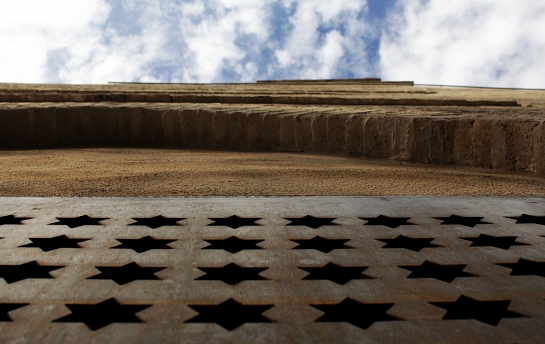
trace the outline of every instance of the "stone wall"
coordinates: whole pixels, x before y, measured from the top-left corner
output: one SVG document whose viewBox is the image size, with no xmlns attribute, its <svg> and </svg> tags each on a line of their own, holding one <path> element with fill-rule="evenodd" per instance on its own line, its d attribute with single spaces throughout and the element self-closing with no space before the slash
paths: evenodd
<svg viewBox="0 0 545 344">
<path fill-rule="evenodd" d="M 396 159 L 410 162 L 478 167 L 514 171 L 526 171 L 545 174 L 545 118 L 528 113 L 524 116 L 508 116 L 509 109 L 504 117 L 498 109 L 488 109 L 494 116 L 479 115 L 468 109 L 466 115 L 459 109 L 455 111 L 434 109 L 433 113 L 420 112 L 407 108 L 403 109 L 361 108 L 317 107 L 313 108 L 290 106 L 280 108 L 273 106 L 227 106 L 215 104 L 161 105 L 101 103 L 68 103 L 62 106 L 52 103 L 39 104 L 5 104 L 0 107 L 0 149 L 118 146 L 289 152 L 318 152 L 374 158 Z"/>
</svg>

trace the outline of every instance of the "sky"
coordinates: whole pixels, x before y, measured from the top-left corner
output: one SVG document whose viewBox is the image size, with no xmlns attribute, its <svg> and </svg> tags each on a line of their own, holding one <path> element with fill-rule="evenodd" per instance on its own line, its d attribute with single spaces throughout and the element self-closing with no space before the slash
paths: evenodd
<svg viewBox="0 0 545 344">
<path fill-rule="evenodd" d="M 0 82 L 35 83 L 178 82 L 251 82 L 270 79 L 306 79 L 379 77 L 391 81 L 414 81 L 420 84 L 460 85 L 531 88 L 545 88 L 545 0 L 195 0 L 0 0 Z"/>
</svg>

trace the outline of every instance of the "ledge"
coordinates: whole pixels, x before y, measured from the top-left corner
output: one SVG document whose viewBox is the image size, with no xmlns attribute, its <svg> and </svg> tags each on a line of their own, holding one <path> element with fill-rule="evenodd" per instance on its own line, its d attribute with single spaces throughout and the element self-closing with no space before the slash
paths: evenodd
<svg viewBox="0 0 545 344">
<path fill-rule="evenodd" d="M 0 107 L 0 149 L 58 148 L 63 147 L 164 147 L 210 149 L 240 151 L 301 152 L 320 152 L 363 157 L 392 159 L 421 163 L 481 167 L 502 170 L 531 172 L 545 174 L 545 117 L 531 112 L 524 112 L 514 115 L 507 109 L 484 109 L 479 114 L 461 109 L 454 113 L 434 107 L 432 112 L 420 111 L 416 108 L 387 112 L 382 108 L 340 106 L 322 107 L 307 107 L 267 105 L 162 104 L 68 103 L 63 105 L 48 103 L 44 104 L 5 104 Z"/>
</svg>

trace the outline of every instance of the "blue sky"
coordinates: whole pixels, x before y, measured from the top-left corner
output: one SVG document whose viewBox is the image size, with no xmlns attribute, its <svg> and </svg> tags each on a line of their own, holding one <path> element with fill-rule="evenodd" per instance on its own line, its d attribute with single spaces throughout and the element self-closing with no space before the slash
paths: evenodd
<svg viewBox="0 0 545 344">
<path fill-rule="evenodd" d="M 1 0 L 0 12 L 0 82 L 55 83 L 105 83 L 109 81 L 170 82 L 250 82 L 261 79 L 381 77 L 386 80 L 412 80 L 418 83 L 545 88 L 545 0 L 458 0 L 454 2 L 442 0 L 114 0 Z"/>
</svg>

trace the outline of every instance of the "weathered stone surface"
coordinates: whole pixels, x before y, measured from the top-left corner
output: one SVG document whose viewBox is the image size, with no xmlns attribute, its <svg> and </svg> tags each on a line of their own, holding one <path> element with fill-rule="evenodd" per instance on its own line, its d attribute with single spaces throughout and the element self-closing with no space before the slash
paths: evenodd
<svg viewBox="0 0 545 344">
<path fill-rule="evenodd" d="M 532 158 L 532 162 L 529 168 L 530 171 L 533 171 L 538 173 L 545 174 L 545 121 L 541 121 L 535 128 L 533 132 L 533 143 L 532 150 L 533 154 Z"/>
<path fill-rule="evenodd" d="M 390 86 L 372 81 L 366 84 L 274 83 L 231 85 L 93 85 L 80 86 L 62 85 L 0 85 L 0 149 L 96 146 L 175 147 L 249 151 L 318 152 L 374 158 L 397 159 L 411 162 L 481 167 L 505 170 L 545 173 L 545 92 L 526 91 L 418 88 L 403 84 Z"/>
</svg>

